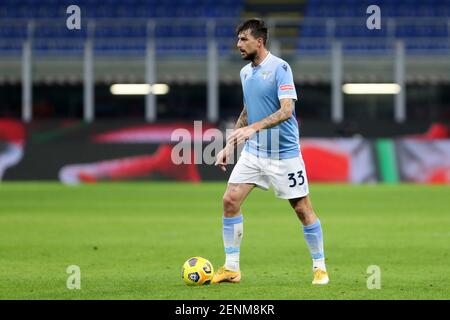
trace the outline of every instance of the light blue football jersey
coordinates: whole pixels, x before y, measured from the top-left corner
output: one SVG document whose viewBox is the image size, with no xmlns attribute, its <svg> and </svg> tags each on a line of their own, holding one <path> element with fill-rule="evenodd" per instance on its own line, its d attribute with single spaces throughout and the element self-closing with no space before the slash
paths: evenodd
<svg viewBox="0 0 450 320">
<path fill-rule="evenodd" d="M 244 100 L 244 104 L 247 110 L 248 123 L 249 125 L 259 121 L 267 117 L 280 109 L 280 103 L 279 99 L 286 98 L 297 100 L 297 96 L 294 83 L 291 69 L 288 63 L 281 59 L 269 53 L 262 63 L 255 67 L 249 63 L 241 69 L 240 75 L 242 84 Z M 259 132 L 253 136 L 250 140 L 246 141 L 245 150 L 257 156 L 271 158 L 287 159 L 296 157 L 300 155 L 299 134 L 299 129 L 294 110 L 293 114 L 291 118 L 274 127 Z"/>
</svg>

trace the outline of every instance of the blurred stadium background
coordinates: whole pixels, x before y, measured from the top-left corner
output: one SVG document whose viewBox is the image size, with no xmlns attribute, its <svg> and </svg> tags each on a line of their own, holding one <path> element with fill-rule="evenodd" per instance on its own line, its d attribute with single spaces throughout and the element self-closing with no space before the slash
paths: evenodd
<svg viewBox="0 0 450 320">
<path fill-rule="evenodd" d="M 171 142 L 170 135 L 176 127 L 193 131 L 193 120 L 203 120 L 203 129 L 232 127 L 242 107 L 242 98 L 239 71 L 244 64 L 236 50 L 235 26 L 246 17 L 263 17 L 270 28 L 269 49 L 291 63 L 300 99 L 296 107 L 301 128 L 302 146 L 311 181 L 364 183 L 389 182 L 450 183 L 450 144 L 449 135 L 450 107 L 450 0 L 397 0 L 393 1 L 331 0 L 108 0 L 101 1 L 2 0 L 0 6 L 0 175 L 3 180 L 58 180 L 71 184 L 109 180 L 181 180 L 185 181 L 222 180 L 226 177 L 213 167 L 204 164 L 175 166 L 170 163 Z M 399 91 L 388 94 L 349 94 L 342 85 L 354 83 L 393 83 Z M 124 84 L 150 84 L 147 95 L 114 95 L 110 86 Z M 366 28 L 367 7 L 374 4 L 381 8 L 381 29 Z M 65 12 L 70 5 L 78 5 L 81 11 L 81 29 L 68 30 L 66 21 L 72 13 Z"/>
</svg>

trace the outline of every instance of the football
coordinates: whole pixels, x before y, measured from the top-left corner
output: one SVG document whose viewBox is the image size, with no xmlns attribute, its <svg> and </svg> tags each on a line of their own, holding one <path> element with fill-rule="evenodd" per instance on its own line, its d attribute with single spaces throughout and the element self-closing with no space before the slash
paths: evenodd
<svg viewBox="0 0 450 320">
<path fill-rule="evenodd" d="M 214 271 L 212 265 L 206 258 L 198 257 L 193 257 L 189 259 L 183 264 L 182 271 L 182 277 L 185 284 L 192 286 L 209 285 L 212 279 Z"/>
</svg>

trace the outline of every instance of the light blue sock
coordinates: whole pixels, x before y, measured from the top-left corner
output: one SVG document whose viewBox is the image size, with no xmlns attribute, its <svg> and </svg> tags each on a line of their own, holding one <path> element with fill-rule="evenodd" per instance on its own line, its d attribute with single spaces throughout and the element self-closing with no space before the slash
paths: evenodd
<svg viewBox="0 0 450 320">
<path fill-rule="evenodd" d="M 308 246 L 311 256 L 313 260 L 313 269 L 320 268 L 326 271 L 325 265 L 325 261 L 323 243 L 323 238 L 321 224 L 319 219 L 314 223 L 307 226 L 303 226 L 304 236 Z"/>
<path fill-rule="evenodd" d="M 243 234 L 243 217 L 241 214 L 240 216 L 234 217 L 229 218 L 223 217 L 223 239 L 226 257 L 225 268 L 234 271 L 239 271 L 239 266 L 240 246 Z"/>
</svg>

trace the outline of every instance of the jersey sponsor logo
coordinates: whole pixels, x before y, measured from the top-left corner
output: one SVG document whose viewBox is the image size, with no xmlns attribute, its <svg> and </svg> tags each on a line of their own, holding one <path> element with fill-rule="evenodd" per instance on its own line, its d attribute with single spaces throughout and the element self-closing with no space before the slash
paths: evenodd
<svg viewBox="0 0 450 320">
<path fill-rule="evenodd" d="M 287 65 L 285 64 L 281 67 L 287 72 Z"/>
<path fill-rule="evenodd" d="M 292 85 L 282 85 L 278 88 L 281 88 L 279 89 L 283 91 L 290 90 L 294 90 L 294 86 Z"/>
</svg>

